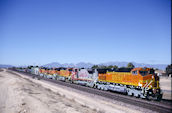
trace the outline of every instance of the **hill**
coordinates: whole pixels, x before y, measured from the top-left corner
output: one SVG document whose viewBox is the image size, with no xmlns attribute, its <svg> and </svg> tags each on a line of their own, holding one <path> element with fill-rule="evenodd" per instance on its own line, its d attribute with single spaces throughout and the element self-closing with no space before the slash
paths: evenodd
<svg viewBox="0 0 172 113">
<path fill-rule="evenodd" d="M 0 68 L 10 68 L 15 66 L 3 64 L 0 64 Z"/>
<path fill-rule="evenodd" d="M 51 68 L 54 67 L 69 67 L 84 68 L 90 68 L 94 65 L 103 65 L 107 66 L 112 65 L 117 65 L 119 67 L 126 67 L 129 62 L 109 62 L 97 64 L 89 63 L 82 62 L 75 64 L 71 63 L 67 63 L 63 64 L 56 62 L 52 62 L 54 63 L 51 63 L 43 65 L 42 66 Z M 140 63 L 132 62 L 135 66 L 136 67 L 148 67 L 155 68 L 163 70 L 165 70 L 165 69 L 167 66 L 167 64 L 148 64 Z"/>
</svg>

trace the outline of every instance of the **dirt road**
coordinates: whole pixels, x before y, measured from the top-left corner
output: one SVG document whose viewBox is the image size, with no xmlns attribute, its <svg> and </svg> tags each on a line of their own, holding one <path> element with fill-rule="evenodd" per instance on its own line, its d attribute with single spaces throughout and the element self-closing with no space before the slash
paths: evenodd
<svg viewBox="0 0 172 113">
<path fill-rule="evenodd" d="M 2 70 L 4 71 L 0 71 L 0 113 L 124 113 L 129 112 L 133 113 L 146 112 L 152 112 L 151 110 L 147 110 L 142 108 L 138 108 L 134 106 L 128 105 L 123 104 L 125 103 L 115 102 L 110 102 L 112 101 L 102 99 L 98 96 L 91 96 L 87 94 L 79 93 L 71 89 L 53 85 L 53 84 L 45 82 L 45 81 L 36 80 L 18 73 L 14 74 L 7 72 L 7 70 Z"/>
</svg>

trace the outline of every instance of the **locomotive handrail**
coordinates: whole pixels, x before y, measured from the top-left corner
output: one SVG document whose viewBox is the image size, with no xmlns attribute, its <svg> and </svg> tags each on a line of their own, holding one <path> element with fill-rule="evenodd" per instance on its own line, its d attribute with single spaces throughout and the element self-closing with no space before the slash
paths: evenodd
<svg viewBox="0 0 172 113">
<path fill-rule="evenodd" d="M 152 83 L 152 79 L 151 82 L 145 87 L 148 88 L 148 86 Z"/>
<path fill-rule="evenodd" d="M 147 84 L 147 83 L 142 87 L 145 88 Z"/>
</svg>

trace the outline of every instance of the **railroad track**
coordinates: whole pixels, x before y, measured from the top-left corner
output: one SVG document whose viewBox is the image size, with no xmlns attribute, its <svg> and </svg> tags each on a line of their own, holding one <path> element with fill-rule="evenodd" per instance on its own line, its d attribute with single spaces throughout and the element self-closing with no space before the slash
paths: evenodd
<svg viewBox="0 0 172 113">
<path fill-rule="evenodd" d="M 43 78 L 42 78 L 43 80 L 55 83 L 56 84 L 57 84 L 69 87 L 86 92 L 97 95 L 111 99 L 119 101 L 133 105 L 144 108 L 149 109 L 156 112 L 163 113 L 172 113 L 172 101 L 162 99 L 160 102 L 152 100 L 149 101 L 149 100 L 133 97 L 119 93 L 114 92 L 104 91 L 88 87 L 75 84 L 72 84 L 68 82 L 59 81 L 51 79 Z M 32 77 L 34 75 L 28 74 L 30 73 L 18 72 L 28 76 Z M 6 71 L 13 74 L 17 74 L 11 71 Z"/>
</svg>

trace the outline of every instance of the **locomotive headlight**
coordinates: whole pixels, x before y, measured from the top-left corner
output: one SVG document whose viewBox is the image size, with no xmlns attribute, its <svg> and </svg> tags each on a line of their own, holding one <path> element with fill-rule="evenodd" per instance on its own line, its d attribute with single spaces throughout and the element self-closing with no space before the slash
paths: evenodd
<svg viewBox="0 0 172 113">
<path fill-rule="evenodd" d="M 141 85 L 139 81 L 138 86 L 141 86 L 142 88 L 142 83 Z"/>
</svg>

